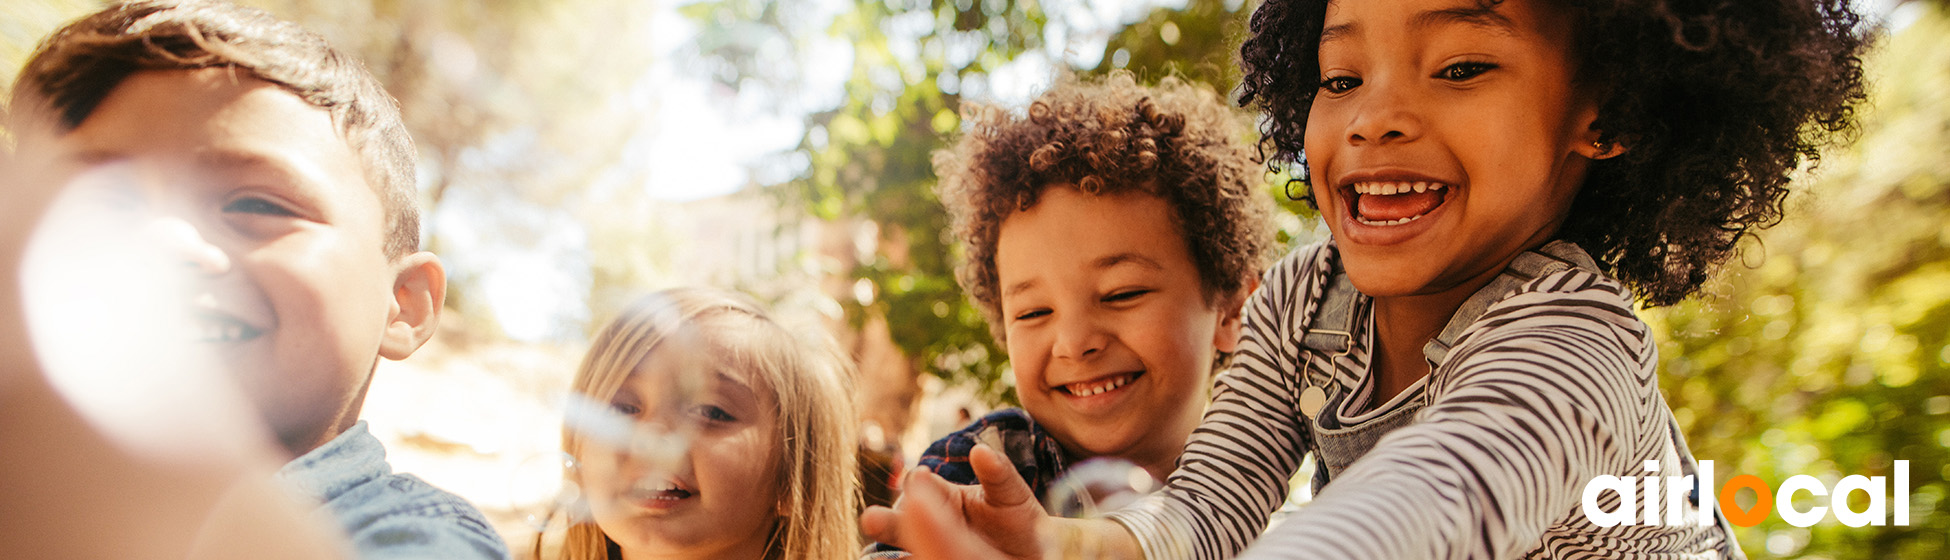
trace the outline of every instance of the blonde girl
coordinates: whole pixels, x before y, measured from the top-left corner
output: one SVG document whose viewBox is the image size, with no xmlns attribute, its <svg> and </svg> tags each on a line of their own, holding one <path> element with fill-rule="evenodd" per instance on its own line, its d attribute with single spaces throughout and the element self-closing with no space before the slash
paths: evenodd
<svg viewBox="0 0 1950 560">
<path fill-rule="evenodd" d="M 827 345 L 795 337 L 751 301 L 712 289 L 675 289 L 652 294 L 626 307 L 597 334 L 573 382 L 574 395 L 629 419 L 635 435 L 627 445 L 576 426 L 564 427 L 564 449 L 577 463 L 569 479 L 580 486 L 587 515 L 572 518 L 559 557 L 565 560 L 640 558 L 845 558 L 859 549 L 855 529 L 858 498 L 853 408 L 844 367 Z"/>
</svg>

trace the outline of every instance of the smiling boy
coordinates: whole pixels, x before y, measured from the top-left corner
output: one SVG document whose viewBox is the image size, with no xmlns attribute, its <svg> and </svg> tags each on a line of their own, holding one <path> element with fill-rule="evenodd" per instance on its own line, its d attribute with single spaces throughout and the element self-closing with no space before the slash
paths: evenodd
<svg viewBox="0 0 1950 560">
<path fill-rule="evenodd" d="M 967 456 L 977 442 L 1002 450 L 1039 498 L 1072 464 L 1102 456 L 1130 461 L 1160 481 L 1173 471 L 1186 439 L 1202 416 L 1214 374 L 1239 341 L 1241 304 L 1253 288 L 1272 245 L 1268 203 L 1256 190 L 1257 168 L 1238 139 L 1233 116 L 1212 91 L 1172 79 L 1148 89 L 1122 73 L 1096 82 L 1060 81 L 1019 115 L 989 106 L 966 112 L 972 125 L 952 150 L 935 156 L 941 195 L 964 245 L 958 278 L 1007 349 L 1022 408 L 996 412 L 930 446 L 920 463 L 954 483 L 976 484 Z"/>
<path fill-rule="evenodd" d="M 362 557 L 506 558 L 505 546 L 475 507 L 412 476 L 392 473 L 380 444 L 357 418 L 378 358 L 406 359 L 433 335 L 444 299 L 445 276 L 437 256 L 419 250 L 413 149 L 393 101 L 363 67 L 310 33 L 258 11 L 215 2 L 139 2 L 112 6 L 68 25 L 41 44 L 19 78 L 12 107 L 23 124 L 22 153 L 44 154 L 60 176 L 117 179 L 69 181 L 97 186 L 106 214 L 119 217 L 148 238 L 129 241 L 161 244 L 195 274 L 184 300 L 196 322 L 192 338 L 216 353 L 292 460 L 278 474 L 288 486 L 322 503 L 342 523 Z"/>
</svg>

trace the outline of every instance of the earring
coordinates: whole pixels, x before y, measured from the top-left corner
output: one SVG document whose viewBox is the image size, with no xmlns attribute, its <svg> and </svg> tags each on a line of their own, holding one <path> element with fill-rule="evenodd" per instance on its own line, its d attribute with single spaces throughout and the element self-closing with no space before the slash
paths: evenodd
<svg viewBox="0 0 1950 560">
<path fill-rule="evenodd" d="M 1591 157 L 1594 159 L 1604 159 L 1610 157 L 1612 150 L 1612 144 L 1607 142 L 1595 141 L 1591 143 L 1595 152 Z"/>
</svg>

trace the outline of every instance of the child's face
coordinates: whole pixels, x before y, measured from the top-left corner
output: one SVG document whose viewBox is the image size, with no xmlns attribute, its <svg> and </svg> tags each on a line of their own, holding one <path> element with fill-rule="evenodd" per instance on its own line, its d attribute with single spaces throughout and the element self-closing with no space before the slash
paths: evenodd
<svg viewBox="0 0 1950 560">
<path fill-rule="evenodd" d="M 769 387 L 749 373 L 719 366 L 686 350 L 669 348 L 674 342 L 665 341 L 630 376 L 609 403 L 613 410 L 634 420 L 642 428 L 690 434 L 691 442 L 684 455 L 668 463 L 632 454 L 593 439 L 583 445 L 579 478 L 596 524 L 625 550 L 671 557 L 708 558 L 759 558 L 779 517 L 779 462 L 775 408 Z"/>
<path fill-rule="evenodd" d="M 395 266 L 382 252 L 382 211 L 354 152 L 338 133 L 329 113 L 269 83 L 223 69 L 138 72 L 117 86 L 77 129 L 52 139 L 52 165 L 82 186 L 105 191 L 95 194 L 127 244 L 153 244 L 193 274 L 180 303 L 195 317 L 190 335 L 233 373 L 290 453 L 301 453 L 337 434 L 351 419 L 398 307 L 394 304 Z M 181 331 L 157 335 L 182 338 Z"/>
<path fill-rule="evenodd" d="M 1323 83 L 1309 115 L 1305 150 L 1323 214 L 1336 239 L 1351 279 L 1362 292 L 1378 297 L 1434 294 L 1477 285 L 1500 272 L 1517 253 L 1548 241 L 1558 229 L 1581 182 L 1596 135 L 1590 129 L 1597 106 L 1574 86 L 1569 17 L 1545 11 L 1538 0 L 1509 0 L 1482 11 L 1477 0 L 1372 0 L 1329 3 L 1319 57 Z"/>
<path fill-rule="evenodd" d="M 1047 188 L 1033 207 L 1007 217 L 999 228 L 996 262 L 1008 350 L 1022 406 L 1074 454 L 1084 456 L 1116 456 L 1168 471 L 1202 412 L 1215 349 L 1231 349 L 1238 332 L 1216 305 L 1208 305 L 1199 274 L 1166 200 L 1136 191 L 1094 197 L 1067 185 Z"/>
</svg>

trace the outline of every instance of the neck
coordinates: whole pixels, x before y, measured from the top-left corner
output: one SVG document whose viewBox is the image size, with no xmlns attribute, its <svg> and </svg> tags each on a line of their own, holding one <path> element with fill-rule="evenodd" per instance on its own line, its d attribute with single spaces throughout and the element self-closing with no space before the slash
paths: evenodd
<svg viewBox="0 0 1950 560">
<path fill-rule="evenodd" d="M 1432 371 L 1422 350 L 1448 323 L 1468 299 L 1503 272 L 1515 255 L 1504 263 L 1442 291 L 1434 293 L 1373 297 L 1373 306 L 1376 349 L 1371 356 L 1370 375 L 1376 375 L 1376 389 L 1372 403 L 1377 405 L 1388 401 Z"/>
</svg>

